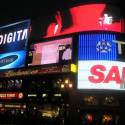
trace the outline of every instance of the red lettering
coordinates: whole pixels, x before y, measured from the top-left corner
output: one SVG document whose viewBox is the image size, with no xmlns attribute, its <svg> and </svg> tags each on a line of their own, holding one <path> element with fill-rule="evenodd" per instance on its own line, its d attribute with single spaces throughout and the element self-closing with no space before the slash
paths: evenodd
<svg viewBox="0 0 125 125">
<path fill-rule="evenodd" d="M 125 67 L 123 67 L 121 80 L 121 84 L 125 83 Z"/>
<path fill-rule="evenodd" d="M 121 82 L 120 75 L 119 71 L 118 66 L 112 66 L 107 76 L 104 81 L 104 83 L 109 83 L 111 81 L 116 81 L 116 83 L 120 84 Z"/>
<path fill-rule="evenodd" d="M 99 83 L 103 81 L 104 79 L 104 74 L 100 71 L 105 71 L 106 70 L 105 66 L 101 65 L 96 65 L 92 67 L 91 70 L 91 74 L 96 75 L 96 79 L 94 76 L 88 76 L 89 81 L 93 83 Z M 99 71 L 98 72 L 98 70 L 99 70 Z M 97 77 L 98 77 L 98 78 L 97 79 Z"/>
</svg>

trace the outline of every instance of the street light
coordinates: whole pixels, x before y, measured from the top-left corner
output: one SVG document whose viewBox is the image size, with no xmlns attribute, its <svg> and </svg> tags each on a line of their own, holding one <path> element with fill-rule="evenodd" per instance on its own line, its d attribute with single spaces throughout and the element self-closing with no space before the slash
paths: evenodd
<svg viewBox="0 0 125 125">
<path fill-rule="evenodd" d="M 62 90 L 65 86 L 64 84 L 61 84 L 61 85 Z"/>
</svg>

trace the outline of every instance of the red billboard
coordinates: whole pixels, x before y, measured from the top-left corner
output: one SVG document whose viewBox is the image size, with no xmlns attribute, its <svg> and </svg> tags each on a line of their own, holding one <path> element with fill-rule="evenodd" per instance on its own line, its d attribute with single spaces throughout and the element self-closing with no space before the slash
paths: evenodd
<svg viewBox="0 0 125 125">
<path fill-rule="evenodd" d="M 50 37 L 67 34 L 84 31 L 93 31 L 91 30 L 99 31 L 97 30 L 107 31 L 124 32 L 125 30 L 123 20 L 120 13 L 120 8 L 114 6 L 103 4 L 85 4 L 87 5 L 83 5 L 74 7 L 68 9 L 58 10 L 53 17 L 53 20 L 51 20 L 51 16 L 50 16 L 48 24 L 46 28 L 45 34 L 41 37 L 46 37 L 44 38 Z"/>
<path fill-rule="evenodd" d="M 0 99 L 22 99 L 23 97 L 23 93 L 21 92 L 0 92 Z"/>
</svg>

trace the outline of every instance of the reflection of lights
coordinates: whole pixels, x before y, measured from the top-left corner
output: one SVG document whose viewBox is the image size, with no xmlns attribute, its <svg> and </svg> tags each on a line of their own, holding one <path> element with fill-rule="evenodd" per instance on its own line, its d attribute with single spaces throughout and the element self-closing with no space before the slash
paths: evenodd
<svg viewBox="0 0 125 125">
<path fill-rule="evenodd" d="M 26 107 L 26 105 L 23 105 L 24 110 Z"/>
<path fill-rule="evenodd" d="M 7 110 L 5 108 L 1 108 L 0 110 L 3 111 Z"/>
<path fill-rule="evenodd" d="M 73 86 L 70 82 L 69 87 L 70 88 L 74 87 Z"/>
<path fill-rule="evenodd" d="M 66 89 L 74 87 L 73 86 L 73 85 L 70 80 L 71 79 L 66 78 L 66 80 L 65 78 L 61 84 L 61 88 L 66 88 Z"/>
<path fill-rule="evenodd" d="M 55 97 L 61 97 L 63 95 L 59 94 L 54 94 Z"/>
<path fill-rule="evenodd" d="M 18 98 L 21 99 L 23 98 L 23 93 L 19 93 Z"/>
<path fill-rule="evenodd" d="M 12 115 L 15 115 L 16 111 L 15 113 L 15 110 L 13 110 L 11 111 Z"/>
<path fill-rule="evenodd" d="M 43 110 L 42 112 L 42 116 L 45 117 L 54 118 L 52 117 L 57 117 L 59 115 L 59 111 L 57 110 L 58 111 L 52 110 Z"/>
<path fill-rule="evenodd" d="M 24 114 L 24 112 L 25 111 L 21 110 L 21 114 Z"/>
<path fill-rule="evenodd" d="M 69 84 L 69 80 L 67 79 L 65 79 L 64 83 L 67 84 Z"/>
<path fill-rule="evenodd" d="M 112 116 L 110 115 L 103 115 L 102 122 L 103 123 L 112 121 Z"/>
<path fill-rule="evenodd" d="M 91 114 L 87 114 L 87 118 L 89 122 L 92 122 L 93 118 Z"/>
<path fill-rule="evenodd" d="M 82 114 L 84 115 L 80 115 L 80 119 L 84 122 L 83 123 L 89 122 L 89 123 L 93 121 L 93 115 L 91 114 Z"/>
<path fill-rule="evenodd" d="M 118 102 L 114 100 L 116 99 L 112 96 L 106 96 L 104 100 L 104 104 L 112 104 Z"/>
<path fill-rule="evenodd" d="M 0 104 L 0 108 L 4 105 Z"/>
<path fill-rule="evenodd" d="M 38 95 L 36 94 L 28 94 L 28 97 L 36 97 Z"/>
<path fill-rule="evenodd" d="M 48 94 L 44 93 L 42 95 L 43 98 L 47 97 L 47 95 Z"/>
<path fill-rule="evenodd" d="M 64 88 L 65 87 L 64 84 L 61 84 L 61 88 Z"/>
<path fill-rule="evenodd" d="M 36 106 L 35 105 L 33 109 L 36 110 Z"/>
<path fill-rule="evenodd" d="M 16 105 L 12 104 L 5 104 L 5 108 L 21 108 L 21 105 L 17 105 L 16 103 Z"/>
<path fill-rule="evenodd" d="M 96 105 L 98 102 L 96 98 L 97 97 L 91 96 L 87 96 L 85 97 L 84 98 L 84 102 L 89 105 Z"/>
</svg>

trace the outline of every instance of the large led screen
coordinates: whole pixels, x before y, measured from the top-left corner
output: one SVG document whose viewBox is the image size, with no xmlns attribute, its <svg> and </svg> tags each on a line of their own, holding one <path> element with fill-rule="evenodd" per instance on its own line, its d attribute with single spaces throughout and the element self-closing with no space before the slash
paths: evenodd
<svg viewBox="0 0 125 125">
<path fill-rule="evenodd" d="M 0 70 L 16 68 L 24 67 L 25 65 L 26 54 L 27 50 L 26 51 L 27 47 L 28 37 L 29 33 L 28 35 L 29 30 L 30 20 L 27 20 L 23 21 L 11 24 L 6 26 L 0 27 Z"/>
<path fill-rule="evenodd" d="M 56 40 L 50 41 L 38 43 L 31 45 L 32 47 L 32 51 L 33 49 L 32 53 L 33 57 L 32 55 L 31 63 L 28 64 L 31 65 L 41 65 L 48 64 L 61 63 L 71 61 L 72 57 L 72 39 L 71 37 L 69 38 L 60 39 Z"/>
<path fill-rule="evenodd" d="M 99 89 L 118 90 L 125 90 L 125 50 L 125 40 L 124 36 L 119 35 L 114 33 L 85 33 L 79 35 L 78 56 L 78 81 L 77 88 L 80 89 Z"/>
<path fill-rule="evenodd" d="M 117 7 L 112 5 L 104 4 L 85 4 L 83 5 L 75 6 L 71 8 L 66 8 L 61 10 L 57 10 L 54 14 L 44 18 L 39 19 L 35 22 L 34 20 L 34 24 L 32 26 L 32 35 L 37 36 L 43 37 L 45 38 L 50 37 L 67 34 L 84 31 L 91 31 L 93 30 L 100 31 L 98 30 L 107 31 L 124 32 L 125 30 L 124 21 L 122 17 L 120 12 L 120 8 Z"/>
</svg>

